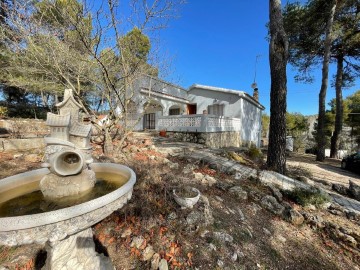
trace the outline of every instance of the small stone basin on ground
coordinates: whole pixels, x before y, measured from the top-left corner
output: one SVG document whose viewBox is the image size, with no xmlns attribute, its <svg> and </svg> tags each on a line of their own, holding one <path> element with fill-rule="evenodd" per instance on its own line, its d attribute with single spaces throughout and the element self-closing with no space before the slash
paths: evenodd
<svg viewBox="0 0 360 270">
<path fill-rule="evenodd" d="M 192 208 L 198 201 L 201 195 L 199 190 L 195 188 L 191 187 L 184 187 L 180 189 L 174 189 L 173 192 L 173 196 L 175 201 L 183 208 Z"/>
</svg>

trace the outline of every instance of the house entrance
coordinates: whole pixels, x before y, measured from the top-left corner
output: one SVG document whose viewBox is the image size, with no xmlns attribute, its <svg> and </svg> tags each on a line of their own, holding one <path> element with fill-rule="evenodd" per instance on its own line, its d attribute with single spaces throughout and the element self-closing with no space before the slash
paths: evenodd
<svg viewBox="0 0 360 270">
<path fill-rule="evenodd" d="M 160 103 L 154 100 L 152 100 L 145 103 L 144 108 L 145 110 L 143 118 L 143 129 L 152 129 L 152 130 L 156 129 L 157 122 L 157 118 L 163 114 L 163 109 Z"/>
<path fill-rule="evenodd" d="M 144 129 L 155 129 L 155 113 L 147 113 L 149 114 L 145 114 L 143 120 L 144 118 Z"/>
<path fill-rule="evenodd" d="M 197 109 L 196 104 L 187 104 L 187 111 L 189 115 L 196 114 Z"/>
</svg>

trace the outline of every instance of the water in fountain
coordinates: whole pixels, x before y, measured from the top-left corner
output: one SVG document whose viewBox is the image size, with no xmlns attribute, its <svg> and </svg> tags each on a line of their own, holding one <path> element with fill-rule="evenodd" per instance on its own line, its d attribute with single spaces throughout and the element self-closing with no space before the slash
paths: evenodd
<svg viewBox="0 0 360 270">
<path fill-rule="evenodd" d="M 61 209 L 72 206 L 92 200 L 105 195 L 121 187 L 128 179 L 117 174 L 105 173 L 97 173 L 96 176 L 97 180 L 93 188 L 76 195 L 66 196 L 67 197 L 52 199 L 46 198 L 40 190 L 36 190 L 29 193 L 29 191 L 33 189 L 28 185 L 24 185 L 5 192 L 0 194 L 0 217 L 10 217 L 35 214 Z M 35 182 L 31 184 L 35 189 L 39 184 L 39 182 Z"/>
</svg>

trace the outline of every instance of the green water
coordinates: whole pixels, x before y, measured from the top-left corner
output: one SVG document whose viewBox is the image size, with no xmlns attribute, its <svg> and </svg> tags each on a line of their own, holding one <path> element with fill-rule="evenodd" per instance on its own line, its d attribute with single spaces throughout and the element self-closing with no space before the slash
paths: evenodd
<svg viewBox="0 0 360 270">
<path fill-rule="evenodd" d="M 69 207 L 89 201 L 107 194 L 121 187 L 127 180 L 120 175 L 107 173 L 96 173 L 97 181 L 93 189 L 91 190 L 75 196 L 68 196 L 55 201 L 46 200 L 40 190 L 38 190 L 26 193 L 26 185 L 15 188 L 6 192 L 7 197 L 11 194 L 16 194 L 16 197 L 0 203 L 0 217 L 10 217 L 34 214 L 42 213 Z M 0 192 L 0 198 L 2 197 Z M 19 193 L 23 193 L 20 196 Z"/>
</svg>

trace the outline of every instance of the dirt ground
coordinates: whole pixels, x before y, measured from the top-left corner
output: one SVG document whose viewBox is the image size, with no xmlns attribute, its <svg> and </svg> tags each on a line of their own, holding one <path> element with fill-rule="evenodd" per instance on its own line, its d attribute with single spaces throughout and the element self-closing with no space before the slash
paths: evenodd
<svg viewBox="0 0 360 270">
<path fill-rule="evenodd" d="M 260 201 L 264 196 L 272 194 L 270 189 L 262 185 L 254 179 L 235 180 L 234 175 L 228 175 L 209 168 L 199 162 L 190 162 L 185 158 L 170 157 L 156 151 L 149 139 L 133 137 L 121 154 L 112 160 L 130 166 L 137 174 L 137 182 L 134 188 L 133 197 L 127 205 L 93 227 L 94 237 L 98 251 L 110 257 L 116 269 L 151 269 L 154 256 L 147 260 L 146 255 L 151 248 L 161 259 L 165 259 L 170 269 L 301 269 L 349 269 L 360 270 L 360 245 L 350 245 L 327 231 L 306 221 L 300 225 L 293 225 L 283 218 L 268 211 L 262 206 Z M 44 246 L 34 245 L 11 247 L 0 246 L 0 268 L 22 270 L 40 269 L 44 264 L 45 255 Z M 34 151 L 26 153 L 0 153 L 0 178 L 40 167 L 43 152 Z M 344 213 L 331 214 L 325 209 L 308 210 L 284 197 L 285 202 L 298 211 L 305 211 L 323 221 L 320 223 L 335 223 L 346 231 L 354 233 L 360 243 L 360 220 L 349 220 Z M 181 209 L 172 198 L 172 189 L 183 186 L 191 186 L 200 190 L 203 198 L 191 209 Z M 317 169 L 321 175 L 326 175 L 321 170 L 327 171 L 323 165 L 335 167 L 336 163 L 317 164 L 308 157 L 293 156 L 288 159 L 291 166 L 307 166 L 312 173 L 318 173 L 313 168 Z M 248 193 L 246 198 L 239 198 L 228 190 L 234 186 L 239 186 Z M 348 173 L 333 170 L 328 178 L 335 179 L 342 175 L 345 182 Z M 215 178 L 214 184 L 195 178 L 195 173 Z M 105 157 L 97 156 L 98 161 L 107 161 Z"/>
<path fill-rule="evenodd" d="M 360 185 L 360 175 L 341 169 L 341 160 L 329 158 L 326 158 L 324 162 L 320 162 L 316 161 L 314 155 L 306 154 L 291 153 L 287 158 L 287 165 L 293 168 L 302 168 L 309 172 L 309 173 L 313 178 L 326 181 L 332 184 L 339 184 L 348 185 L 350 180 Z"/>
</svg>

